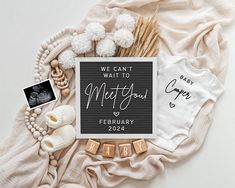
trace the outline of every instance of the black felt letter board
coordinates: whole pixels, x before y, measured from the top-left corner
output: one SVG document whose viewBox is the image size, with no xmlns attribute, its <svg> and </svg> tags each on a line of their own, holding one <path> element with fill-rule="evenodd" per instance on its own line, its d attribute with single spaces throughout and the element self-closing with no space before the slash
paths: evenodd
<svg viewBox="0 0 235 188">
<path fill-rule="evenodd" d="M 83 58 L 76 64 L 76 80 L 77 120 L 78 137 L 89 138 L 133 138 L 142 137 L 146 138 L 150 137 L 154 138 L 156 135 L 156 97 L 157 99 L 156 90 L 157 86 L 156 69 L 156 64 L 155 59 L 145 58 L 92 58 Z"/>
</svg>

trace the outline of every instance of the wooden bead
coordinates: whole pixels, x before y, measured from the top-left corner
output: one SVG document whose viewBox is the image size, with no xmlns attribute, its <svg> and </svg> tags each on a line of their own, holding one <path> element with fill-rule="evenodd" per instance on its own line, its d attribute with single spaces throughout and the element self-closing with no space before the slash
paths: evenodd
<svg viewBox="0 0 235 188">
<path fill-rule="evenodd" d="M 38 116 L 36 115 L 38 114 L 34 113 L 33 112 L 32 117 L 36 118 Z"/>
<path fill-rule="evenodd" d="M 52 166 L 56 166 L 57 164 L 57 160 L 51 160 L 50 163 Z"/>
<path fill-rule="evenodd" d="M 62 70 L 60 69 L 58 60 L 54 59 L 56 60 L 51 61 L 51 63 L 50 63 L 53 70 L 51 71 L 51 75 L 53 79 L 55 84 L 56 84 L 57 88 L 61 90 L 61 95 L 65 97 L 69 95 L 70 91 L 69 86 L 69 84 L 67 80 L 66 76 Z"/>
<path fill-rule="evenodd" d="M 119 151 L 119 155 L 121 158 L 128 157 L 132 155 L 132 150 L 131 143 L 127 143 L 123 144 L 119 144 L 118 147 Z"/>
<path fill-rule="evenodd" d="M 85 151 L 86 151 L 92 154 L 97 154 L 98 148 L 99 150 L 100 143 L 94 140 L 90 139 L 89 139 L 86 145 Z"/>
<path fill-rule="evenodd" d="M 40 135 L 40 132 L 39 131 L 35 131 L 34 133 L 33 131 L 33 136 L 36 140 Z"/>
<path fill-rule="evenodd" d="M 43 49 L 46 49 L 47 47 L 47 43 L 45 42 L 41 45 Z"/>
<path fill-rule="evenodd" d="M 133 145 L 136 153 L 139 154 L 147 151 L 147 145 L 144 139 L 139 139 L 141 140 L 137 140 L 133 142 Z"/>
<path fill-rule="evenodd" d="M 54 61 L 50 61 L 52 62 L 50 63 L 52 68 L 58 67 L 59 65 L 59 64 L 58 60 L 52 60 Z"/>
<path fill-rule="evenodd" d="M 41 109 L 39 108 L 37 108 L 34 110 L 34 114 L 35 112 L 38 116 L 41 112 Z"/>
<path fill-rule="evenodd" d="M 51 45 L 52 44 L 48 45 L 48 50 L 51 51 L 53 50 L 53 46 Z"/>
<path fill-rule="evenodd" d="M 115 145 L 113 144 L 103 144 L 102 153 L 102 155 L 103 157 L 114 158 L 115 154 Z"/>
<path fill-rule="evenodd" d="M 39 73 L 35 73 L 34 76 L 35 80 L 36 79 L 40 77 L 40 74 Z"/>
<path fill-rule="evenodd" d="M 68 88 L 64 89 L 61 91 L 62 96 L 66 97 L 67 96 L 69 95 L 70 91 L 70 89 Z"/>
<path fill-rule="evenodd" d="M 25 113 L 25 116 L 29 116 L 30 114 L 29 110 L 28 112 L 27 110 Z"/>
</svg>

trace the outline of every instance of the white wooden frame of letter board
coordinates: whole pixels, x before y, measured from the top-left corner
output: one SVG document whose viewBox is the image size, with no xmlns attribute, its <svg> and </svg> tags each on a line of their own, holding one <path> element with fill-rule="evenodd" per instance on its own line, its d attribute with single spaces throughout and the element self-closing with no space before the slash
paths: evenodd
<svg viewBox="0 0 235 188">
<path fill-rule="evenodd" d="M 76 137 L 79 139 L 93 138 L 100 139 L 126 139 L 145 138 L 149 138 L 149 139 L 158 137 L 157 136 L 157 57 L 109 57 L 105 58 L 99 57 L 80 57 L 76 59 L 76 69 L 75 67 L 76 73 L 75 81 L 76 87 L 76 118 L 76 133 L 77 131 Z M 152 67 L 152 133 L 150 134 L 125 134 L 127 133 L 121 134 L 85 134 L 81 133 L 81 127 L 80 129 L 81 121 L 81 117 L 80 108 L 81 110 L 80 101 L 80 62 L 87 62 L 85 61 L 90 62 L 104 62 L 104 61 L 112 63 L 113 62 L 142 62 L 151 61 L 153 66 Z"/>
</svg>

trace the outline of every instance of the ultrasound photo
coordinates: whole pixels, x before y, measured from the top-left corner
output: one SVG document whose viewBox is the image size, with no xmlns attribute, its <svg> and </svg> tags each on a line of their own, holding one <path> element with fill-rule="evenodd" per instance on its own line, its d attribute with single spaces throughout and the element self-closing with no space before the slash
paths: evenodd
<svg viewBox="0 0 235 188">
<path fill-rule="evenodd" d="M 46 81 L 41 82 L 23 89 L 27 102 L 30 108 L 34 108 L 48 103 L 53 101 L 57 99 L 56 98 L 54 91 L 50 82 L 50 80 L 46 80 Z"/>
</svg>

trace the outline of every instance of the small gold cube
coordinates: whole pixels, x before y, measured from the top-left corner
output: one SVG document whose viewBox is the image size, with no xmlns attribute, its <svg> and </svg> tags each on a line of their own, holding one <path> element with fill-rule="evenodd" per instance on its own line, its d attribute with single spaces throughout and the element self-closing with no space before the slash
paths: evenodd
<svg viewBox="0 0 235 188">
<path fill-rule="evenodd" d="M 133 142 L 133 145 L 136 153 L 139 154 L 147 151 L 147 145 L 144 139 L 139 139 L 141 140 L 137 140 Z"/>
<path fill-rule="evenodd" d="M 90 153 L 95 155 L 96 154 L 97 154 L 100 144 L 100 143 L 94 140 L 90 139 L 89 139 L 86 145 L 86 146 L 85 150 Z"/>
<path fill-rule="evenodd" d="M 114 158 L 115 154 L 115 145 L 113 144 L 104 143 L 103 145 L 102 154 L 103 157 Z"/>
<path fill-rule="evenodd" d="M 119 155 L 121 158 L 128 157 L 132 155 L 132 150 L 131 143 L 123 143 L 125 144 L 120 144 L 118 145 L 119 151 Z"/>
</svg>

